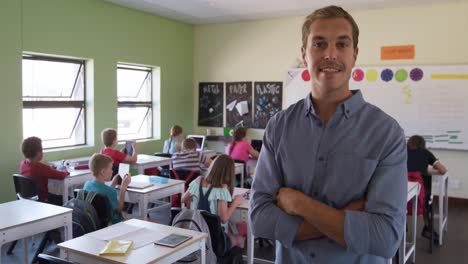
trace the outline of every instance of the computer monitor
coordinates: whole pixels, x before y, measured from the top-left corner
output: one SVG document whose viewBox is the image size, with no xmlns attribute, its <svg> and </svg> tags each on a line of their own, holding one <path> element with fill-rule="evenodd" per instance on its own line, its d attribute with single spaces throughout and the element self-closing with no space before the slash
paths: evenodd
<svg viewBox="0 0 468 264">
<path fill-rule="evenodd" d="M 197 151 L 202 151 L 203 149 L 205 138 L 205 136 L 203 135 L 188 135 L 187 138 L 192 138 L 196 141 L 197 145 Z"/>
<path fill-rule="evenodd" d="M 258 140 L 252 139 L 251 142 L 251 146 L 256 150 L 259 152 L 261 151 L 262 145 L 262 140 Z"/>
</svg>

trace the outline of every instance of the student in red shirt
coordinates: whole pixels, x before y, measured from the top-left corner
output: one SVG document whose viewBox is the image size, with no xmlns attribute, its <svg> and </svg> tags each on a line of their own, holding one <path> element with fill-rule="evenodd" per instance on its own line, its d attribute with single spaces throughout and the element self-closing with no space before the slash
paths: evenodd
<svg viewBox="0 0 468 264">
<path fill-rule="evenodd" d="M 22 142 L 21 149 L 25 159 L 21 161 L 19 170 L 21 175 L 35 178 L 38 182 L 39 194 L 39 201 L 45 202 L 61 206 L 63 203 L 62 196 L 48 193 L 48 179 L 56 179 L 63 180 L 70 172 L 57 170 L 48 165 L 41 162 L 43 155 L 42 140 L 37 137 L 28 137 Z"/>
<path fill-rule="evenodd" d="M 113 171 L 114 171 L 113 175 L 117 174 L 118 169 L 118 165 L 123 162 L 124 163 L 135 163 L 137 160 L 137 150 L 135 141 L 132 145 L 133 149 L 133 155 L 128 155 L 124 152 L 125 148 L 123 148 L 120 150 L 114 149 L 117 145 L 117 130 L 110 128 L 105 128 L 101 133 L 101 137 L 102 141 L 105 146 L 100 152 L 100 153 L 108 156 L 112 158 L 113 162 Z"/>
</svg>

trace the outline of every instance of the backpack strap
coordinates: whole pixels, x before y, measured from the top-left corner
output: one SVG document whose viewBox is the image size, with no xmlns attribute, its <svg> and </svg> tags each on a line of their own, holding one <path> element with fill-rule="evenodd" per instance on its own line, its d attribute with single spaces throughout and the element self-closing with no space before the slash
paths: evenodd
<svg viewBox="0 0 468 264">
<path fill-rule="evenodd" d="M 80 189 L 78 192 L 77 197 L 77 199 L 81 200 L 85 200 L 85 191 L 84 189 Z"/>
<path fill-rule="evenodd" d="M 205 198 L 207 199 L 205 200 L 208 200 L 209 194 L 210 194 L 213 187 L 211 184 L 208 190 L 204 195 L 203 192 L 203 183 L 204 177 L 201 177 L 199 185 L 199 201 Z"/>
<path fill-rule="evenodd" d="M 92 191 L 88 191 L 88 193 L 87 193 L 85 201 L 89 202 L 91 205 L 93 201 L 97 194 L 97 193 Z"/>
</svg>

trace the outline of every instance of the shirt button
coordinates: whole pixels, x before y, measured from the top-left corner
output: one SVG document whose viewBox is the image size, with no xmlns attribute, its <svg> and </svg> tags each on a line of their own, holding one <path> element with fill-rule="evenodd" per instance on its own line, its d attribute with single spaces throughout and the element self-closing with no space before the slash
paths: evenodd
<svg viewBox="0 0 468 264">
<path fill-rule="evenodd" d="M 318 192 L 313 192 L 313 196 L 316 197 L 318 196 Z"/>
<path fill-rule="evenodd" d="M 324 161 L 324 157 L 319 157 L 319 161 Z"/>
<path fill-rule="evenodd" d="M 311 253 L 309 256 L 312 258 L 315 258 L 316 254 L 315 256 L 315 253 Z"/>
<path fill-rule="evenodd" d="M 350 110 L 346 110 L 346 113 L 349 114 L 350 112 Z"/>
<path fill-rule="evenodd" d="M 319 122 L 317 125 L 319 126 L 317 127 L 322 127 L 323 126 L 322 123 Z"/>
</svg>

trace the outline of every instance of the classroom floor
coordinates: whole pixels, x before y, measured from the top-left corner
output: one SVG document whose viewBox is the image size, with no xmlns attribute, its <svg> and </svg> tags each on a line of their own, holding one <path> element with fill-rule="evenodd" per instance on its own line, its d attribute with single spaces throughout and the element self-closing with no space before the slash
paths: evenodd
<svg viewBox="0 0 468 264">
<path fill-rule="evenodd" d="M 444 243 L 442 247 L 435 246 L 433 254 L 429 254 L 429 245 L 428 240 L 420 236 L 422 228 L 422 218 L 418 218 L 418 235 L 417 242 L 416 263 L 430 264 L 443 263 L 453 264 L 464 263 L 468 258 L 468 227 L 467 223 L 468 215 L 468 207 L 450 203 L 449 208 L 449 220 L 448 231 L 444 237 Z M 14 251 L 14 255 L 6 255 L 9 243 L 1 248 L 2 259 L 2 263 L 14 264 L 15 263 L 21 263 L 22 253 L 23 255 L 22 243 L 18 243 Z M 268 246 L 262 248 L 256 243 L 255 252 L 255 257 L 274 260 L 274 247 Z M 32 258 L 33 252 L 37 247 L 41 238 L 41 235 L 36 235 L 33 239 L 29 239 L 28 246 L 29 252 L 29 262 Z M 60 253 L 53 243 L 47 246 L 45 254 L 57 255 Z"/>
</svg>

